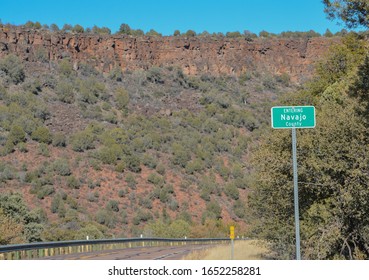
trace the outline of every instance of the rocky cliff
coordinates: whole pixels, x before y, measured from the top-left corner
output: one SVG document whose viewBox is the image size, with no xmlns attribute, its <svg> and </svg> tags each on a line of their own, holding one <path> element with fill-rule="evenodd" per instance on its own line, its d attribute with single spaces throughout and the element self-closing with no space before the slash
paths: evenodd
<svg viewBox="0 0 369 280">
<path fill-rule="evenodd" d="M 276 38 L 270 39 L 260 38 L 253 40 L 205 37 L 194 37 L 190 38 L 180 37 L 131 37 L 119 35 L 106 36 L 86 34 L 52 33 L 43 31 L 19 29 L 13 30 L 4 30 L 0 31 L 0 57 L 13 52 L 27 61 L 55 61 L 66 57 L 71 58 L 76 68 L 81 61 L 90 64 L 103 71 L 108 72 L 115 67 L 120 67 L 124 70 L 148 69 L 153 66 L 176 66 L 181 68 L 184 73 L 191 75 L 209 74 L 214 75 L 237 75 L 249 71 L 266 71 L 273 74 L 280 74 L 285 73 L 289 74 L 292 80 L 300 82 L 310 77 L 313 73 L 314 63 L 327 51 L 330 46 L 340 40 L 335 38 L 288 39 L 284 38 Z"/>
</svg>

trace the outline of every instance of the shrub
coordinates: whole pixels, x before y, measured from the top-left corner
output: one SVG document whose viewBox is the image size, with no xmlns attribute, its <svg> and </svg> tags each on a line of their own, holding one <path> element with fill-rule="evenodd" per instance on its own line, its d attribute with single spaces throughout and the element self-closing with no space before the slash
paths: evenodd
<svg viewBox="0 0 369 280">
<path fill-rule="evenodd" d="M 93 149 L 94 147 L 94 140 L 95 140 L 94 136 L 91 131 L 87 130 L 83 130 L 85 131 L 78 132 L 73 135 L 71 139 L 71 143 L 73 151 L 82 152 L 89 149 Z"/>
<path fill-rule="evenodd" d="M 123 173 L 126 168 L 126 166 L 125 162 L 121 161 L 119 162 L 118 162 L 115 168 L 115 171 L 118 172 Z"/>
<path fill-rule="evenodd" d="M 28 152 L 27 145 L 23 142 L 21 142 L 17 144 L 17 147 L 19 151 L 23 153 L 27 153 Z"/>
<path fill-rule="evenodd" d="M 220 219 L 222 216 L 221 214 L 222 210 L 218 202 L 214 201 L 212 201 L 207 204 L 206 209 L 209 213 L 210 214 L 216 219 Z"/>
<path fill-rule="evenodd" d="M 103 100 L 108 98 L 105 98 L 106 91 L 105 89 L 105 85 L 99 82 L 94 78 L 90 78 L 87 80 L 81 80 L 79 83 L 79 97 L 81 101 L 91 104 L 95 104 L 100 96 Z"/>
<path fill-rule="evenodd" d="M 49 157 L 50 155 L 50 151 L 47 144 L 43 143 L 40 143 L 38 147 L 38 154 L 41 155 L 46 156 L 44 157 Z"/>
<path fill-rule="evenodd" d="M 51 185 L 46 185 L 39 187 L 35 192 L 38 199 L 44 199 L 45 197 L 50 195 L 54 193 L 55 192 L 55 188 Z"/>
<path fill-rule="evenodd" d="M 66 145 L 66 137 L 63 133 L 57 132 L 59 133 L 55 133 L 52 138 L 53 138 L 52 141 L 52 145 L 56 147 L 65 147 Z"/>
<path fill-rule="evenodd" d="M 72 84 L 68 81 L 64 80 L 61 80 L 57 85 L 55 89 L 55 93 L 56 93 L 59 100 L 65 103 L 66 103 L 70 104 L 74 102 L 75 98 L 74 93 L 74 88 Z"/>
<path fill-rule="evenodd" d="M 127 168 L 131 171 L 137 173 L 139 173 L 141 170 L 140 164 L 140 160 L 137 156 L 131 155 L 132 156 L 127 156 L 126 160 Z"/>
<path fill-rule="evenodd" d="M 142 159 L 143 164 L 151 169 L 152 169 L 156 168 L 157 164 L 157 163 L 156 159 L 152 156 L 148 154 L 144 154 L 143 158 Z"/>
<path fill-rule="evenodd" d="M 67 186 L 74 189 L 79 189 L 81 184 L 79 180 L 72 175 L 72 176 L 67 177 Z"/>
<path fill-rule="evenodd" d="M 181 145 L 177 144 L 173 144 L 172 148 L 172 152 L 173 156 L 172 159 L 173 164 L 178 165 L 182 167 L 185 167 L 187 163 L 191 158 L 191 157 L 188 151 L 185 150 Z"/>
<path fill-rule="evenodd" d="M 118 201 L 114 200 L 111 200 L 107 203 L 106 208 L 108 210 L 110 210 L 115 212 L 119 212 L 119 205 Z"/>
<path fill-rule="evenodd" d="M 123 197 L 125 196 L 125 191 L 122 189 L 121 188 L 118 192 L 118 196 L 122 198 Z"/>
<path fill-rule="evenodd" d="M 0 60 L 0 71 L 3 71 L 6 75 L 10 77 L 11 81 L 15 84 L 18 84 L 24 81 L 25 77 L 25 74 L 23 66 L 21 60 L 16 56 L 12 54 L 11 54 Z"/>
<path fill-rule="evenodd" d="M 165 169 L 164 165 L 160 164 L 158 164 L 156 168 L 156 172 L 157 170 L 158 174 L 163 175 L 165 174 Z"/>
<path fill-rule="evenodd" d="M 71 63 L 66 59 L 64 59 L 59 62 L 59 66 L 58 69 L 61 74 L 67 77 L 71 76 L 71 75 L 73 72 L 73 68 Z"/>
<path fill-rule="evenodd" d="M 132 174 L 128 174 L 125 179 L 126 183 L 127 181 L 128 187 L 130 187 L 131 189 L 135 189 L 136 187 L 137 182 L 136 181 L 133 175 Z"/>
<path fill-rule="evenodd" d="M 139 225 L 141 222 L 145 222 L 152 219 L 153 218 L 152 214 L 148 211 L 143 211 L 140 209 L 139 209 L 136 215 L 133 219 L 133 224 L 135 225 Z"/>
<path fill-rule="evenodd" d="M 46 127 L 38 127 L 37 129 L 32 132 L 31 137 L 34 140 L 38 142 L 43 143 L 50 144 L 52 141 L 52 136 L 48 128 Z"/>
<path fill-rule="evenodd" d="M 236 216 L 240 218 L 245 218 L 246 216 L 246 206 L 245 208 L 246 203 L 244 201 L 238 200 L 234 203 L 233 208 L 233 210 Z"/>
<path fill-rule="evenodd" d="M 155 185 L 155 186 L 159 186 L 159 187 L 163 186 L 165 182 L 163 177 L 157 174 L 153 173 L 151 173 L 148 177 L 148 182 L 149 182 Z"/>
<path fill-rule="evenodd" d="M 115 96 L 115 100 L 117 108 L 123 111 L 125 111 L 127 110 L 130 99 L 128 92 L 124 89 L 122 88 L 118 88 L 116 91 Z"/>
<path fill-rule="evenodd" d="M 71 172 L 68 161 L 65 159 L 58 159 L 54 161 L 52 165 L 53 169 L 58 175 L 63 176 L 67 176 L 71 175 Z"/>
<path fill-rule="evenodd" d="M 121 82 L 123 79 L 123 74 L 121 68 L 117 67 L 113 68 L 110 72 L 108 76 L 111 80 Z"/>
<path fill-rule="evenodd" d="M 194 159 L 196 160 L 189 161 L 186 165 L 185 169 L 187 174 L 194 174 L 195 172 L 199 172 L 203 170 L 205 167 L 204 163 L 199 159 Z"/>
<path fill-rule="evenodd" d="M 25 237 L 28 242 L 39 242 L 43 241 L 41 235 L 42 237 L 42 231 L 43 233 L 44 229 L 42 225 L 37 223 L 29 223 L 25 225 L 23 233 Z"/>
<path fill-rule="evenodd" d="M 109 147 L 102 147 L 98 152 L 98 156 L 101 161 L 105 164 L 115 164 L 120 157 L 122 152 L 119 145 L 113 145 Z"/>
<path fill-rule="evenodd" d="M 90 202 L 98 202 L 98 197 L 96 197 L 94 193 L 90 192 L 87 194 L 87 200 Z"/>
<path fill-rule="evenodd" d="M 97 211 L 96 216 L 96 220 L 97 222 L 106 226 L 110 228 L 114 228 L 116 224 L 117 221 L 114 215 L 112 215 L 112 212 L 105 209 L 101 209 Z"/>
<path fill-rule="evenodd" d="M 21 127 L 17 125 L 13 125 L 10 130 L 9 134 L 8 139 L 11 143 L 15 145 L 26 140 L 26 135 L 22 127 Z"/>
<path fill-rule="evenodd" d="M 239 191 L 237 187 L 236 188 L 235 184 L 231 183 L 229 184 L 227 184 L 224 191 L 227 196 L 235 200 L 238 200 L 239 198 Z"/>
</svg>

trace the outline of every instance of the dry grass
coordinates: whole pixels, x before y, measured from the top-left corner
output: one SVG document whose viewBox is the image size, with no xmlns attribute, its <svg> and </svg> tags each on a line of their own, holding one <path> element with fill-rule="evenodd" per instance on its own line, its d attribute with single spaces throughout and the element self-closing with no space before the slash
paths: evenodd
<svg viewBox="0 0 369 280">
<path fill-rule="evenodd" d="M 265 255 L 268 251 L 265 245 L 261 241 L 251 240 L 246 240 L 242 241 L 235 241 L 234 254 L 234 260 L 259 260 L 266 259 Z M 187 255 L 184 259 L 189 260 L 230 260 L 231 256 L 231 244 L 227 245 L 223 245 L 204 250 L 195 251 Z"/>
</svg>

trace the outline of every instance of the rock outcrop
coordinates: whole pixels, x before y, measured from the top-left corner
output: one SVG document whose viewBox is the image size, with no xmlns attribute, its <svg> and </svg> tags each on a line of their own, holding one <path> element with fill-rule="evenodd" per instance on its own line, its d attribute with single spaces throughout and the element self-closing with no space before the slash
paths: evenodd
<svg viewBox="0 0 369 280">
<path fill-rule="evenodd" d="M 124 70 L 148 69 L 153 66 L 173 66 L 180 67 L 184 73 L 191 75 L 200 75 L 204 74 L 217 75 L 239 75 L 248 71 L 266 71 L 272 74 L 288 73 L 293 81 L 301 82 L 312 76 L 314 64 L 328 49 L 331 45 L 338 42 L 338 38 L 325 38 L 297 39 L 275 38 L 270 39 L 260 38 L 250 41 L 243 38 L 232 39 L 228 38 L 196 37 L 189 38 L 181 37 L 133 37 L 118 35 L 104 35 L 57 33 L 52 33 L 45 31 L 19 29 L 9 30 L 0 30 L 0 57 L 13 52 L 27 61 L 56 61 L 68 57 L 73 61 L 75 68 L 81 62 L 90 64 L 102 71 L 109 72 L 115 67 L 120 67 Z"/>
</svg>

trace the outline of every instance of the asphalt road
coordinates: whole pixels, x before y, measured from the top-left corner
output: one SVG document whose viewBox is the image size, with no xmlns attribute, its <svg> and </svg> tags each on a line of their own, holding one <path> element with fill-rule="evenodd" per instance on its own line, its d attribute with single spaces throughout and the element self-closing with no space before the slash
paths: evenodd
<svg viewBox="0 0 369 280">
<path fill-rule="evenodd" d="M 179 260 L 191 252 L 197 250 L 202 250 L 210 247 L 214 247 L 214 245 L 184 245 L 186 246 L 160 247 L 143 247 L 120 249 L 100 251 L 81 253 L 54 256 L 52 257 L 45 257 L 41 259 L 60 260 Z"/>
</svg>

